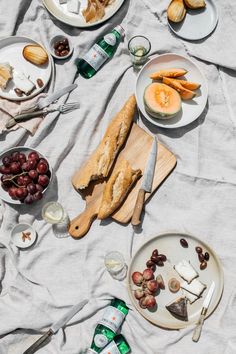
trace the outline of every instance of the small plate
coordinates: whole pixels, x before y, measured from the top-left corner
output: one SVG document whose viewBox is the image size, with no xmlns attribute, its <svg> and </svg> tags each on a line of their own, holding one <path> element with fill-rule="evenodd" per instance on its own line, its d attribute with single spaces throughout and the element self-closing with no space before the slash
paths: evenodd
<svg viewBox="0 0 236 354">
<path fill-rule="evenodd" d="M 215 4 L 212 0 L 205 0 L 206 4 L 206 8 L 196 9 L 191 9 L 187 8 L 187 12 L 185 17 L 183 21 L 176 23 L 168 20 L 168 24 L 171 30 L 178 36 L 184 39 L 192 41 L 199 40 L 204 38 L 211 34 L 217 25 L 218 21 L 218 12 L 217 8 Z"/>
<path fill-rule="evenodd" d="M 72 45 L 71 40 L 67 37 L 63 35 L 55 35 L 50 41 L 50 52 L 53 57 L 60 60 L 66 59 L 72 55 L 74 49 Z M 55 53 L 54 46 L 56 42 L 64 40 L 65 39 L 67 39 L 69 44 L 70 51 L 69 52 L 66 56 L 57 56 Z"/>
<path fill-rule="evenodd" d="M 15 226 L 11 232 L 11 239 L 12 241 L 17 247 L 22 248 L 27 248 L 31 246 L 35 241 L 37 236 L 36 232 L 32 227 L 32 226 L 26 223 L 21 223 L 16 225 Z M 23 232 L 27 233 L 28 232 L 30 233 L 29 238 L 30 236 L 30 239 L 26 238 L 23 242 L 22 233 Z"/>
<path fill-rule="evenodd" d="M 110 5 L 106 7 L 105 12 L 105 16 L 100 20 L 96 22 L 92 23 L 86 23 L 86 22 L 82 14 L 82 10 L 87 7 L 87 1 L 85 0 L 81 0 L 81 5 L 79 14 L 75 14 L 67 11 L 67 4 L 61 4 L 60 5 L 59 0 L 43 0 L 43 3 L 47 10 L 56 18 L 62 22 L 70 25 L 76 27 L 86 28 L 95 26 L 104 22 L 113 16 L 120 8 L 125 0 L 114 0 Z"/>
<path fill-rule="evenodd" d="M 133 257 L 130 264 L 127 278 L 128 284 L 128 292 L 133 304 L 142 316 L 154 324 L 164 328 L 173 329 L 179 329 L 187 327 L 196 323 L 199 318 L 204 300 L 213 280 L 216 286 L 215 291 L 208 310 L 206 317 L 210 316 L 217 306 L 222 296 L 224 280 L 222 265 L 218 257 L 212 249 L 203 241 L 193 236 L 175 232 L 171 232 L 156 236 L 143 244 Z M 172 316 L 165 307 L 169 303 L 181 296 L 181 290 L 174 294 L 169 291 L 168 286 L 168 280 L 173 277 L 181 281 L 182 280 L 173 268 L 173 265 L 184 259 L 190 262 L 197 271 L 199 275 L 198 279 L 207 286 L 201 298 L 195 301 L 192 305 L 188 304 L 188 322 L 179 320 Z M 160 291 L 156 298 L 157 304 L 157 310 L 152 310 L 142 309 L 138 304 L 138 300 L 135 299 L 133 289 L 139 288 L 132 283 L 132 273 L 136 271 L 142 272 L 146 267 L 146 262 L 150 259 L 153 249 L 158 249 L 159 253 L 166 255 L 167 261 L 163 267 L 156 267 L 155 276 L 161 274 L 164 280 L 165 285 L 165 289 Z M 196 245 L 202 247 L 203 251 L 209 253 L 210 257 L 205 270 L 200 270 L 198 256 L 195 249 Z M 188 243 L 188 248 L 183 248 L 180 244 L 180 238 L 184 238 Z"/>
<path fill-rule="evenodd" d="M 136 83 L 136 98 L 138 106 L 141 112 L 146 119 L 155 125 L 163 128 L 167 128 L 171 129 L 185 126 L 191 123 L 199 117 L 203 111 L 206 105 L 208 96 L 208 87 L 206 79 L 204 75 L 196 64 L 188 58 L 177 54 L 168 53 L 154 57 L 143 67 L 138 76 Z M 143 99 L 144 91 L 147 86 L 153 82 L 149 77 L 150 74 L 158 70 L 168 68 L 185 68 L 188 72 L 184 77 L 189 81 L 200 83 L 201 87 L 196 91 L 197 95 L 194 99 L 186 101 L 182 100 L 182 109 L 175 117 L 168 119 L 158 119 L 153 117 L 146 111 Z"/>
<path fill-rule="evenodd" d="M 52 60 L 51 55 L 47 53 L 49 59 L 47 63 L 43 65 L 38 66 L 31 63 L 24 58 L 22 54 L 23 48 L 27 45 L 31 45 L 33 44 L 43 46 L 30 38 L 17 36 L 13 36 L 11 37 L 7 37 L 0 40 L 0 63 L 4 63 L 8 62 L 12 67 L 21 72 L 31 79 L 36 86 L 36 89 L 28 96 L 18 97 L 14 90 L 15 86 L 13 80 L 9 81 L 9 82 L 5 90 L 0 88 L 0 96 L 7 99 L 17 101 L 21 101 L 28 100 L 42 92 L 48 84 L 52 73 Z M 36 82 L 39 78 L 43 81 L 44 85 L 39 88 Z M 44 48 L 45 52 L 47 50 Z"/>
</svg>

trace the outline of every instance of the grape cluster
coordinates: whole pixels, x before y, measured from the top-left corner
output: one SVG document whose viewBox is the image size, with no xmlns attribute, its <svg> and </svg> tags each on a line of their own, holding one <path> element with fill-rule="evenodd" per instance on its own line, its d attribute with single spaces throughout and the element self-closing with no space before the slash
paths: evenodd
<svg viewBox="0 0 236 354">
<path fill-rule="evenodd" d="M 32 150 L 27 157 L 24 153 L 16 151 L 9 155 L 5 155 L 0 166 L 1 180 L 1 186 L 9 195 L 13 200 L 18 200 L 23 203 L 30 204 L 38 200 L 42 199 L 43 195 L 43 190 L 48 186 L 50 179 L 51 174 L 49 168 L 48 163 L 46 159 L 40 157 L 38 153 Z"/>
</svg>

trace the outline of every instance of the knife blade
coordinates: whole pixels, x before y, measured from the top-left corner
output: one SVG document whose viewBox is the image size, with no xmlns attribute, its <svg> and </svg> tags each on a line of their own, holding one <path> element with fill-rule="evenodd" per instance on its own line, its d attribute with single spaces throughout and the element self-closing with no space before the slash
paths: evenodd
<svg viewBox="0 0 236 354">
<path fill-rule="evenodd" d="M 156 161 L 158 150 L 158 144 L 157 139 L 155 136 L 154 138 L 151 149 L 145 169 L 143 179 L 140 190 L 139 190 L 136 201 L 132 218 L 131 222 L 133 226 L 138 226 L 141 222 L 140 218 L 144 203 L 145 199 L 145 193 L 150 193 L 152 189 L 153 180 L 155 171 Z"/>
<path fill-rule="evenodd" d="M 203 304 L 200 316 L 193 334 L 192 340 L 195 342 L 196 342 L 199 340 L 201 333 L 202 328 L 207 311 L 214 293 L 215 289 L 215 282 L 213 281 L 207 294 L 203 303 Z"/>
<path fill-rule="evenodd" d="M 40 348 L 45 341 L 46 341 L 61 328 L 64 327 L 67 322 L 79 311 L 88 303 L 88 299 L 83 301 L 73 306 L 72 307 L 64 316 L 55 323 L 54 323 L 50 329 L 33 344 L 22 354 L 32 354 Z"/>
</svg>

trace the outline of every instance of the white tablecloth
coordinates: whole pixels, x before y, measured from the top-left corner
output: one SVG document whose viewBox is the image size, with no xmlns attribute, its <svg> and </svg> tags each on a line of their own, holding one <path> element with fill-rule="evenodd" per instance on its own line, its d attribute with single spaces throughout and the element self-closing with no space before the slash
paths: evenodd
<svg viewBox="0 0 236 354">
<path fill-rule="evenodd" d="M 236 265 L 236 188 L 235 184 L 236 166 L 236 97 L 235 93 L 236 47 L 234 37 L 236 30 L 236 9 L 232 1 L 216 1 L 220 14 L 218 27 L 210 37 L 198 43 L 185 42 L 174 36 L 167 27 L 165 11 L 168 0 L 126 0 L 120 11 L 103 25 L 87 30 L 73 28 L 61 23 L 50 15 L 39 0 L 0 0 L 0 36 L 16 35 L 29 36 L 47 46 L 49 40 L 54 34 L 66 33 L 75 47 L 73 57 L 64 63 L 57 61 L 55 89 L 76 81 L 79 88 L 70 95 L 70 101 L 76 100 L 80 102 L 80 109 L 64 116 L 48 115 L 33 138 L 22 129 L 0 136 L 0 151 L 20 144 L 39 149 L 51 162 L 56 177 L 42 201 L 32 206 L 11 206 L 0 202 L 0 282 L 0 354 L 20 354 L 74 304 L 84 299 L 90 299 L 88 305 L 72 319 L 67 327 L 56 334 L 48 345 L 38 351 L 39 354 L 83 354 L 90 345 L 94 329 L 110 299 L 116 296 L 125 300 L 131 309 L 122 328 L 134 354 L 180 354 L 184 353 L 221 354 L 236 354 L 235 316 L 236 306 Z M 135 234 L 131 225 L 123 226 L 110 220 L 104 223 L 94 222 L 88 234 L 80 240 L 55 238 L 51 226 L 41 219 L 41 208 L 44 203 L 51 200 L 57 200 L 63 204 L 72 219 L 84 209 L 84 202 L 71 186 L 70 177 L 98 144 L 110 119 L 122 106 L 129 95 L 134 92 L 136 75 L 132 69 L 127 49 L 127 40 L 137 34 L 144 34 L 151 40 L 152 54 L 172 52 L 191 56 L 198 64 L 208 79 L 209 87 L 209 99 L 207 107 L 199 119 L 188 126 L 175 130 L 158 129 L 139 120 L 140 125 L 155 134 L 177 156 L 178 162 L 176 169 L 154 195 L 147 205 L 141 233 Z M 170 230 L 175 230 L 194 234 L 210 244 L 218 254 L 223 264 L 225 276 L 225 288 L 220 304 L 212 316 L 206 321 L 201 339 L 198 344 L 191 342 L 192 328 L 178 331 L 168 331 L 154 326 L 142 318 L 132 307 L 126 289 L 126 283 L 113 280 L 103 267 L 104 257 L 107 251 L 118 250 L 123 253 L 128 264 L 133 252 L 151 236 Z M 91 80 L 76 77 L 75 58 L 84 54 L 98 37 L 121 23 L 126 31 L 126 38 L 120 45 L 114 57 Z M 38 233 L 37 243 L 32 248 L 23 251 L 10 244 L 10 230 L 18 222 L 30 222 Z"/>
</svg>

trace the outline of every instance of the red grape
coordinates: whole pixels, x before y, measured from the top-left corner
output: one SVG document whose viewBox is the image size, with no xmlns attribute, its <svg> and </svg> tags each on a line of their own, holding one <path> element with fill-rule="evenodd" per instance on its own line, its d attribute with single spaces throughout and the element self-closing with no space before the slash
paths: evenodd
<svg viewBox="0 0 236 354">
<path fill-rule="evenodd" d="M 31 179 L 28 175 L 26 175 L 22 178 L 24 178 L 24 186 L 26 186 L 33 181 Z"/>
<path fill-rule="evenodd" d="M 44 189 L 41 185 L 37 184 L 36 183 L 36 187 L 37 191 L 42 192 Z"/>
<path fill-rule="evenodd" d="M 43 198 L 43 196 L 42 192 L 39 191 L 37 192 L 33 195 L 33 197 L 35 201 L 39 200 Z"/>
<path fill-rule="evenodd" d="M 7 185 L 3 185 L 5 184 L 1 183 L 1 186 L 3 190 L 8 191 L 10 187 Z"/>
<path fill-rule="evenodd" d="M 141 284 L 143 280 L 143 276 L 142 273 L 138 272 L 134 272 L 132 275 L 132 279 L 135 285 L 139 285 Z"/>
<path fill-rule="evenodd" d="M 24 153 L 19 153 L 18 158 L 18 160 L 16 161 L 20 162 L 21 166 L 25 161 L 26 163 L 26 157 Z"/>
<path fill-rule="evenodd" d="M 140 289 L 138 289 L 134 291 L 134 294 L 135 298 L 139 300 L 140 299 L 144 296 L 144 291 Z"/>
<path fill-rule="evenodd" d="M 154 276 L 153 271 L 149 268 L 148 268 L 144 270 L 143 274 L 143 278 L 146 280 L 150 280 L 154 278 Z"/>
<path fill-rule="evenodd" d="M 8 187 L 8 188 L 12 186 L 12 180 L 11 180 L 13 176 L 14 175 L 2 175 L 1 177 L 1 181 L 4 186 L 4 187 Z"/>
<path fill-rule="evenodd" d="M 147 286 L 148 290 L 150 290 L 152 292 L 156 292 L 158 288 L 158 284 L 156 280 L 150 280 L 147 282 Z"/>
<path fill-rule="evenodd" d="M 0 168 L 0 173 L 4 174 L 8 174 L 12 172 L 11 171 L 10 168 L 3 165 L 1 165 Z"/>
<path fill-rule="evenodd" d="M 18 160 L 19 152 L 15 151 L 17 152 L 15 152 L 11 154 L 11 158 L 13 162 L 17 162 Z"/>
<path fill-rule="evenodd" d="M 47 175 L 39 175 L 38 180 L 38 184 L 43 185 L 41 186 L 46 187 L 49 183 L 49 179 Z"/>
<path fill-rule="evenodd" d="M 37 161 L 32 159 L 30 160 L 27 161 L 27 162 L 30 169 L 31 170 L 35 169 L 36 165 L 37 165 Z"/>
<path fill-rule="evenodd" d="M 24 203 L 28 204 L 32 204 L 34 200 L 33 196 L 30 194 L 29 193 L 25 199 L 24 198 Z"/>
<path fill-rule="evenodd" d="M 30 170 L 28 174 L 31 179 L 36 180 L 38 177 L 38 172 L 35 170 Z"/>
<path fill-rule="evenodd" d="M 139 305 L 142 309 L 146 309 L 146 297 L 142 297 L 139 301 Z"/>
<path fill-rule="evenodd" d="M 45 174 L 48 170 L 48 166 L 47 164 L 43 162 L 39 162 L 37 166 L 37 172 L 41 174 Z"/>
<path fill-rule="evenodd" d="M 144 305 L 146 305 L 146 307 L 150 309 L 155 307 L 156 305 L 156 301 L 154 297 L 155 296 L 149 295 L 148 294 L 145 298 Z"/>
<path fill-rule="evenodd" d="M 19 162 L 12 162 L 10 165 L 10 169 L 11 173 L 16 174 L 20 173 L 21 171 L 21 166 Z"/>
<path fill-rule="evenodd" d="M 28 193 L 27 189 L 23 187 L 19 187 L 18 189 L 17 187 L 16 193 L 15 191 L 16 197 L 20 200 L 21 200 L 27 197 Z"/>
<path fill-rule="evenodd" d="M 15 200 L 16 199 L 17 199 L 16 195 L 17 187 L 13 186 L 9 188 L 8 193 L 11 198 Z"/>
<path fill-rule="evenodd" d="M 35 184 L 31 182 L 31 184 L 30 182 L 27 186 L 27 189 L 30 194 L 35 194 L 37 192 L 36 185 Z"/>
<path fill-rule="evenodd" d="M 34 160 L 38 161 L 39 160 L 39 156 L 37 152 L 32 151 L 32 152 L 29 153 L 28 158 L 30 161 L 31 159 Z"/>
<path fill-rule="evenodd" d="M 25 161 L 22 165 L 22 169 L 25 171 L 30 171 L 31 168 L 30 167 L 28 163 L 28 160 L 26 163 Z"/>
<path fill-rule="evenodd" d="M 12 162 L 11 158 L 9 156 L 5 156 L 2 160 L 3 164 L 5 167 L 9 167 L 11 162 Z"/>
<path fill-rule="evenodd" d="M 40 158 L 39 163 L 44 163 L 48 165 L 48 163 L 46 159 L 44 158 Z"/>
<path fill-rule="evenodd" d="M 17 181 L 16 181 L 19 186 L 24 186 L 25 185 L 24 180 L 24 176 L 22 175 L 18 177 L 17 176 Z"/>
</svg>

